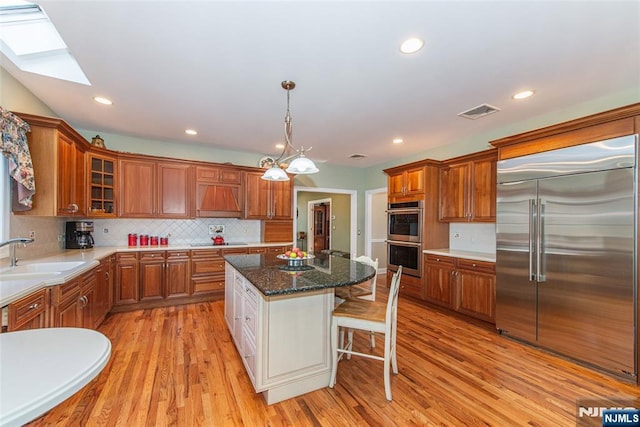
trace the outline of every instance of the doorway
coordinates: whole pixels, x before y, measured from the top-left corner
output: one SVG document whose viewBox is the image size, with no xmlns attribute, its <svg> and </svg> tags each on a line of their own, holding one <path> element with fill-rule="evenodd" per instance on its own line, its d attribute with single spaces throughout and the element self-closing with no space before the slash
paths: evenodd
<svg viewBox="0 0 640 427">
<path fill-rule="evenodd" d="M 327 250 L 332 248 L 331 243 L 331 198 L 328 199 L 313 200 L 308 202 L 308 218 L 313 219 L 308 222 L 307 236 L 313 236 L 310 240 L 309 253 L 321 253 L 322 250 Z"/>
<path fill-rule="evenodd" d="M 329 249 L 343 251 L 354 257 L 358 250 L 357 235 L 358 231 L 357 222 L 357 191 L 333 188 L 301 187 L 295 186 L 294 191 L 294 204 L 296 208 L 296 214 L 294 218 L 294 237 L 297 242 L 298 246 L 310 248 L 313 244 L 313 235 L 309 231 L 309 224 L 313 218 L 313 212 L 309 213 L 308 202 L 313 200 L 318 201 L 325 199 L 331 199 L 331 213 L 327 216 L 330 221 L 330 232 Z"/>
</svg>

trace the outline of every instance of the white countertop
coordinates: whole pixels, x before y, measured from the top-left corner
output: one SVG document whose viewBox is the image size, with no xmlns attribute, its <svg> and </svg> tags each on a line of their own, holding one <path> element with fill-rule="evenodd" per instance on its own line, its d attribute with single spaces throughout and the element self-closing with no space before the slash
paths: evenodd
<svg viewBox="0 0 640 427">
<path fill-rule="evenodd" d="M 2 368 L 0 372 L 0 426 L 20 426 L 38 417 L 62 402 L 81 389 L 98 375 L 105 367 L 111 355 L 111 342 L 102 334 L 93 330 L 78 328 L 44 328 L 0 334 L 0 353 L 2 360 Z"/>
<path fill-rule="evenodd" d="M 481 261 L 492 262 L 496 262 L 496 257 L 495 253 L 475 252 L 470 251 L 454 250 L 447 248 L 442 248 L 440 249 L 431 249 L 423 250 L 423 253 L 427 254 L 431 254 L 459 258 L 471 259 Z"/>
<path fill-rule="evenodd" d="M 66 271 L 62 274 L 54 274 L 50 276 L 19 280 L 6 280 L 2 278 L 2 271 L 10 272 L 10 267 L 0 268 L 0 308 L 5 306 L 44 287 L 61 284 L 93 268 L 99 264 L 99 260 L 118 252 L 156 251 L 163 250 L 202 250 L 218 248 L 267 247 L 292 245 L 292 242 L 267 243 L 251 242 L 237 245 L 205 246 L 193 246 L 189 244 L 179 245 L 135 247 L 124 246 L 112 247 L 96 247 L 84 250 L 72 249 L 61 251 L 52 255 L 36 259 L 32 259 L 19 262 L 19 266 L 35 263 L 50 262 L 63 262 L 80 261 L 84 262 L 77 267 Z"/>
</svg>

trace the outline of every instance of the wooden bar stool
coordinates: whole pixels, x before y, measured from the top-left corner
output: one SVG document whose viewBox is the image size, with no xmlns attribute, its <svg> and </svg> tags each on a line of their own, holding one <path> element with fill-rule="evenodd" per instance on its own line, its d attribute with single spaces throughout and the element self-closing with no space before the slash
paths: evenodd
<svg viewBox="0 0 640 427">
<path fill-rule="evenodd" d="M 332 368 L 331 380 L 329 385 L 332 389 L 336 382 L 337 368 L 338 363 L 344 354 L 360 356 L 383 361 L 385 393 L 387 400 L 392 401 L 389 368 L 393 369 L 394 374 L 398 374 L 396 351 L 397 308 L 399 284 L 403 266 L 399 266 L 398 270 L 392 278 L 388 300 L 386 304 L 381 302 L 358 299 L 349 299 L 335 308 L 333 312 L 331 326 Z M 384 357 L 353 351 L 352 329 L 377 332 L 385 335 Z M 349 340 L 345 346 L 341 348 L 338 344 L 340 327 L 348 328 L 349 332 Z"/>
</svg>

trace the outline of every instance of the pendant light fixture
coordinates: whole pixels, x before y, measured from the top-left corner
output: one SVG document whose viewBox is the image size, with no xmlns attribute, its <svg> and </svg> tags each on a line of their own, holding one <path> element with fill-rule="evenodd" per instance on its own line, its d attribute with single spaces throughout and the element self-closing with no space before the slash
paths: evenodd
<svg viewBox="0 0 640 427">
<path fill-rule="evenodd" d="M 306 157 L 304 146 L 297 150 L 292 143 L 292 125 L 290 111 L 290 91 L 295 88 L 295 82 L 291 81 L 283 81 L 280 86 L 287 91 L 287 108 L 285 118 L 285 141 L 283 150 L 279 157 L 273 161 L 270 168 L 263 174 L 262 179 L 273 181 L 287 181 L 289 178 L 286 172 L 292 174 L 310 174 L 319 172 L 319 170 L 313 162 L 313 161 Z M 286 165 L 286 161 L 293 159 L 290 164 Z M 312 147 L 305 151 L 310 151 Z M 286 166 L 286 171 L 282 169 Z"/>
</svg>

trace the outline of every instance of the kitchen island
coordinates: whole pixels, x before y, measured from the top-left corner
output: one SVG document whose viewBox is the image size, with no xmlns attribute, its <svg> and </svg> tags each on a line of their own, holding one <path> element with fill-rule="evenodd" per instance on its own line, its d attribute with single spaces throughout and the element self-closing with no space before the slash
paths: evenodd
<svg viewBox="0 0 640 427">
<path fill-rule="evenodd" d="M 256 392 L 261 392 L 266 402 L 271 404 L 328 386 L 331 372 L 330 341 L 330 321 L 335 302 L 334 288 L 344 286 L 349 286 L 367 281 L 374 277 L 375 271 L 371 266 L 340 257 L 325 255 L 309 260 L 299 269 L 288 271 L 287 262 L 268 255 L 225 255 L 226 265 L 225 290 L 225 320 Z"/>
</svg>

